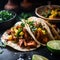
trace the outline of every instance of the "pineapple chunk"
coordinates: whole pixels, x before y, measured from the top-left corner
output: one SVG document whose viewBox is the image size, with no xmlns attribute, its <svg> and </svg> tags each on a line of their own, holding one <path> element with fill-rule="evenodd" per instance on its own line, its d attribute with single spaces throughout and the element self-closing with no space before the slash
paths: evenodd
<svg viewBox="0 0 60 60">
<path fill-rule="evenodd" d="M 45 29 L 44 31 L 43 29 L 42 31 L 45 36 L 46 32 Z"/>
<path fill-rule="evenodd" d="M 8 38 L 8 40 L 12 40 L 13 39 L 12 35 L 9 35 Z"/>
<path fill-rule="evenodd" d="M 42 29 L 40 28 L 36 29 L 39 31 Z"/>
<path fill-rule="evenodd" d="M 24 35 L 23 31 L 22 33 L 21 31 L 19 35 Z"/>
</svg>

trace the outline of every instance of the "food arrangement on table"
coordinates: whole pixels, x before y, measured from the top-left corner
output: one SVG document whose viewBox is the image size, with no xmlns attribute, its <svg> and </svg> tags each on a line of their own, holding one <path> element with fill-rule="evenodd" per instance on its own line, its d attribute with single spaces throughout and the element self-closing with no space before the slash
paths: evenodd
<svg viewBox="0 0 60 60">
<path fill-rule="evenodd" d="M 60 39 L 60 36 L 54 28 L 54 32 L 52 31 L 51 33 L 51 31 L 48 25 L 47 26 L 48 22 L 47 24 L 43 19 L 35 17 L 29 17 L 28 20 L 26 20 L 22 19 L 21 21 L 16 23 L 14 26 L 9 29 L 2 35 L 1 39 L 3 43 L 6 42 L 8 46 L 10 46 L 15 49 L 21 51 L 27 51 L 34 50 L 42 45 L 44 46 L 49 40 L 51 40 Z M 53 33 L 53 34 L 52 35 L 52 33 Z"/>
<path fill-rule="evenodd" d="M 5 44 L 6 48 L 10 47 L 10 49 L 13 49 L 17 51 L 21 52 L 25 53 L 23 52 L 28 52 L 33 51 L 31 52 L 38 50 L 36 49 L 40 50 L 41 46 L 43 46 L 42 49 L 45 49 L 43 47 L 47 48 L 47 49 L 49 52 L 58 54 L 59 53 L 60 55 L 60 29 L 54 25 L 47 21 L 48 20 L 52 20 L 50 21 L 54 20 L 52 21 L 56 20 L 59 21 L 60 19 L 60 6 L 59 6 L 54 5 L 50 6 L 49 5 L 45 7 L 43 6 L 38 8 L 37 7 L 35 12 L 37 16 L 40 16 L 38 17 L 29 15 L 31 14 L 27 15 L 23 15 L 25 14 L 23 12 L 22 17 L 20 16 L 21 17 L 19 21 L 13 20 L 16 19 L 16 13 L 15 13 L 12 11 L 4 10 L 0 11 L 0 24 L 3 23 L 1 24 L 5 23 L 6 26 L 10 26 L 9 25 L 9 24 L 14 23 L 12 25 L 5 30 L 4 29 L 5 33 L 4 31 L 3 34 L 1 36 L 1 42 L 3 45 L 1 46 L 4 46 Z M 39 55 L 35 54 L 32 54 L 31 60 L 50 60 L 42 55 L 38 54 Z M 6 22 L 9 22 L 10 20 L 11 22 L 7 24 Z M 42 8 L 42 7 L 44 7 L 43 11 Z M 22 58 L 19 59 L 22 60 Z M 29 17 L 30 16 L 32 17 Z"/>
</svg>

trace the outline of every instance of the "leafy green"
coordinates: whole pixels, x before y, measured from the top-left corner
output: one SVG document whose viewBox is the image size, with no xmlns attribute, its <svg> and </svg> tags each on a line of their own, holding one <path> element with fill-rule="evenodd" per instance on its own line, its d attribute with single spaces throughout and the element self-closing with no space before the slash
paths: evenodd
<svg viewBox="0 0 60 60">
<path fill-rule="evenodd" d="M 26 19 L 27 21 L 27 18 L 32 16 L 32 14 L 28 13 L 21 13 L 20 18 L 21 19 Z"/>
<path fill-rule="evenodd" d="M 47 18 L 51 15 L 51 10 L 46 11 L 48 12 L 42 11 L 42 14 L 41 15 Z"/>
<path fill-rule="evenodd" d="M 6 46 L 6 42 L 2 43 L 0 40 L 0 47 L 1 47 L 0 50 L 0 54 L 4 53 L 3 52 L 3 50 L 1 48 L 5 48 Z"/>
<path fill-rule="evenodd" d="M 0 12 L 0 22 L 1 22 L 11 19 L 13 17 L 13 13 L 9 11 L 5 10 L 1 11 Z"/>
<path fill-rule="evenodd" d="M 30 26 L 30 28 L 33 32 L 37 30 L 38 29 L 34 26 Z"/>
<path fill-rule="evenodd" d="M 35 22 L 33 21 L 27 23 L 30 25 L 35 25 L 33 23 Z"/>
<path fill-rule="evenodd" d="M 1 41 L 0 43 L 0 47 L 6 47 L 6 42 L 2 43 Z"/>
<path fill-rule="evenodd" d="M 16 36 L 19 37 L 19 34 L 22 30 L 22 28 L 19 28 L 17 33 Z"/>
<path fill-rule="evenodd" d="M 26 25 L 23 23 L 21 23 L 21 26 L 24 27 Z"/>
</svg>

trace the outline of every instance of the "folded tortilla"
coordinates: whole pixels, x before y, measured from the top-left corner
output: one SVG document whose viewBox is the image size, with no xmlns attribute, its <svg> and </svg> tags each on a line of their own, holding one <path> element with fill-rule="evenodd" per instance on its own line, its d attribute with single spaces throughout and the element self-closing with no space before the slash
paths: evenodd
<svg viewBox="0 0 60 60">
<path fill-rule="evenodd" d="M 6 45 L 11 47 L 16 50 L 21 51 L 29 51 L 34 50 L 40 47 L 41 45 L 40 44 L 36 46 L 38 47 L 34 48 L 30 48 L 30 49 L 25 48 L 21 48 L 18 44 L 14 43 L 12 41 L 8 41 L 4 40 L 7 39 L 8 33 L 7 35 L 7 31 L 5 32 L 4 33 L 1 38 L 1 41 L 4 43 L 6 43 Z M 18 22 L 14 25 L 17 26 L 19 24 L 20 26 L 21 22 Z"/>
<path fill-rule="evenodd" d="M 20 51 L 29 51 L 34 50 L 38 48 L 42 45 L 45 45 L 43 44 L 36 39 L 36 38 L 30 29 L 28 24 L 26 22 L 25 27 L 27 31 L 30 35 L 35 41 L 37 43 L 38 43 L 37 47 L 35 48 L 31 48 L 29 49 L 25 48 L 21 48 L 18 44 L 11 42 L 13 41 L 8 41 L 8 42 L 4 39 L 7 39 L 8 33 L 7 35 L 7 31 L 5 32 L 4 33 L 1 38 L 1 40 L 4 44 L 6 41 L 6 45 L 12 47 L 12 48 L 17 50 Z M 50 40 L 54 40 L 55 39 L 49 27 L 43 19 L 39 18 L 33 16 L 33 17 L 28 18 L 28 21 L 33 21 L 37 22 L 37 24 L 41 23 L 42 27 L 45 28 L 49 36 Z M 17 22 L 14 26 L 21 25 L 22 22 L 20 21 L 21 22 Z"/>
</svg>

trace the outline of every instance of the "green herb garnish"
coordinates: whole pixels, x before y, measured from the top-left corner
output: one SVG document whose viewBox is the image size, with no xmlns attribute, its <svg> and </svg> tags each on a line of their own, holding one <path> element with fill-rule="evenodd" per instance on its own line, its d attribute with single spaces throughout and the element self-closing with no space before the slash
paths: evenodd
<svg viewBox="0 0 60 60">
<path fill-rule="evenodd" d="M 48 12 L 42 11 L 42 14 L 41 15 L 47 18 L 51 15 L 51 10 L 46 11 Z"/>
<path fill-rule="evenodd" d="M 2 10 L 1 12 L 0 10 L 0 22 L 2 22 L 10 19 L 14 17 L 12 16 L 14 16 L 12 12 L 6 10 Z"/>
<path fill-rule="evenodd" d="M 20 26 L 25 27 L 25 24 L 23 23 L 20 24 L 22 25 Z"/>
<path fill-rule="evenodd" d="M 33 15 L 29 13 L 25 14 L 27 13 L 22 13 L 21 12 L 20 19 L 25 19 L 26 20 Z"/>
<path fill-rule="evenodd" d="M 22 30 L 22 28 L 19 28 L 17 33 L 16 36 L 17 37 L 19 37 L 19 34 Z"/>
<path fill-rule="evenodd" d="M 2 43 L 1 41 L 0 43 L 0 47 L 6 47 L 6 42 Z"/>
<path fill-rule="evenodd" d="M 6 46 L 6 42 L 2 43 L 0 40 L 0 47 L 1 47 L 0 50 L 0 54 L 4 53 L 3 52 L 3 50 L 1 48 L 5 48 Z"/>
<path fill-rule="evenodd" d="M 30 25 L 35 25 L 33 23 L 35 22 L 33 21 L 29 22 L 26 22 Z"/>
</svg>

